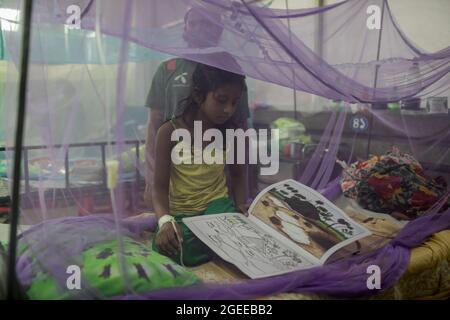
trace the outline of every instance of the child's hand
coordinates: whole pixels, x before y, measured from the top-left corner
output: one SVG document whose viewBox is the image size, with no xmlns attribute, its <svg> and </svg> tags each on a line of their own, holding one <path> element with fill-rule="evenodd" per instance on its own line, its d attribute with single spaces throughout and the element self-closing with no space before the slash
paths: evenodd
<svg viewBox="0 0 450 320">
<path fill-rule="evenodd" d="M 239 205 L 238 206 L 238 211 L 242 213 L 246 216 L 250 215 L 248 214 L 248 210 L 250 205 L 248 204 L 241 204 Z"/>
<path fill-rule="evenodd" d="M 177 255 L 180 250 L 181 245 L 178 240 L 176 233 L 171 222 L 166 222 L 168 223 L 163 224 L 162 228 L 158 232 L 155 238 L 156 244 L 162 253 L 173 257 Z M 174 222 L 175 227 L 177 228 L 178 234 L 180 236 L 180 240 L 183 241 L 183 236 L 181 228 L 178 224 Z"/>
</svg>

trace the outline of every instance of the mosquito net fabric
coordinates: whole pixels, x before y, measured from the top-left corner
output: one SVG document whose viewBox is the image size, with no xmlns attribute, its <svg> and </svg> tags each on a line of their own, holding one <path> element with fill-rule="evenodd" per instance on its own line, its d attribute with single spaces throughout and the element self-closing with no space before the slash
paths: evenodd
<svg viewBox="0 0 450 320">
<path fill-rule="evenodd" d="M 163 256 L 145 260 L 152 253 L 149 238 L 156 225 L 155 218 L 133 220 L 128 218 L 149 209 L 140 204 L 146 178 L 152 177 L 151 166 L 146 164 L 144 145 L 147 116 L 146 101 L 153 77 L 160 63 L 175 56 L 246 75 L 250 94 L 259 92 L 251 86 L 282 86 L 336 101 L 342 101 L 341 107 L 332 110 L 321 120 L 307 161 L 293 178 L 334 200 L 341 195 L 341 173 L 336 174 L 336 158 L 349 164 L 358 158 L 366 160 L 374 153 L 382 154 L 397 143 L 422 164 L 427 174 L 445 173 L 450 162 L 448 151 L 450 129 L 447 115 L 435 114 L 418 121 L 411 115 L 369 108 L 376 105 L 447 95 L 450 87 L 450 47 L 434 52 L 427 52 L 417 47 L 400 29 L 387 0 L 349 0 L 318 8 L 287 10 L 273 9 L 252 1 L 210 0 L 166 0 L 60 1 L 38 0 L 33 2 L 20 204 L 19 223 L 30 228 L 19 235 L 16 269 L 18 281 L 31 297 L 41 297 L 38 292 L 52 292 L 63 298 L 226 299 L 254 298 L 285 292 L 325 294 L 336 297 L 359 297 L 374 294 L 366 285 L 368 265 L 379 265 L 382 275 L 382 291 L 391 288 L 407 269 L 411 249 L 419 245 L 431 235 L 450 226 L 449 194 L 444 188 L 418 218 L 410 221 L 392 240 L 365 253 L 343 257 L 322 266 L 258 280 L 241 280 L 231 283 L 211 283 L 204 281 Z M 2 20 L 7 73 L 3 98 L 7 177 L 11 184 L 19 81 L 22 20 L 18 17 L 14 20 Z M 361 113 L 370 129 L 383 125 L 391 134 L 389 142 L 371 132 L 345 134 L 354 118 L 351 103 L 369 107 Z M 186 17 L 194 12 L 210 26 L 197 34 L 186 32 Z M 67 283 L 69 266 L 81 266 L 81 290 L 69 290 Z M 75 3 L 80 10 L 80 28 L 69 28 L 67 7 Z M 381 15 L 380 28 L 368 28 L 368 6 L 378 7 Z M 23 2 L 4 0 L 1 7 L 21 12 Z M 106 171 L 117 165 L 117 184 L 112 184 Z M 273 120 L 284 115 L 273 111 L 268 117 Z M 101 204 L 102 210 L 95 214 L 94 201 Z M 234 59 L 221 59 L 225 51 Z M 308 128 L 308 116 L 302 119 Z"/>
</svg>

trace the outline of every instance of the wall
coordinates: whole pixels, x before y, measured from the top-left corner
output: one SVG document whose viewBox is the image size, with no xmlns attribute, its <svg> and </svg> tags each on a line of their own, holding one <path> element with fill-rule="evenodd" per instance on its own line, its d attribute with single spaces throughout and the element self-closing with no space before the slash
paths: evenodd
<svg viewBox="0 0 450 320">
<path fill-rule="evenodd" d="M 388 0 L 389 5 L 395 18 L 403 31 L 417 46 L 427 51 L 432 52 L 442 49 L 450 45 L 450 1 L 446 0 Z M 253 89 L 250 97 L 252 101 L 257 103 L 262 102 L 276 107 L 282 110 L 293 110 L 294 106 L 294 94 L 292 89 L 261 82 L 262 81 L 251 80 L 250 83 Z M 322 110 L 324 106 L 329 106 L 329 101 L 325 99 L 301 92 L 296 92 L 298 109 L 305 111 L 311 111 Z M 317 6 L 318 0 L 288 0 L 289 9 L 295 9 L 313 7 Z M 286 0 L 275 0 L 270 7 L 274 8 L 281 9 L 286 9 Z M 334 0 L 324 0 L 326 5 L 338 2 Z M 442 95 L 450 96 L 450 89 Z"/>
</svg>

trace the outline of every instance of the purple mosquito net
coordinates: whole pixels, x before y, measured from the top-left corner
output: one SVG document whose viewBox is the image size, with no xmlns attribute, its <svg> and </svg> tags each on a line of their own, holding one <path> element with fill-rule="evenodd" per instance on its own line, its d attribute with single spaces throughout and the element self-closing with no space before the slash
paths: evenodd
<svg viewBox="0 0 450 320">
<path fill-rule="evenodd" d="M 20 235 L 19 242 L 28 246 L 28 255 L 18 255 L 16 267 L 19 282 L 27 287 L 33 279 L 30 254 L 37 259 L 42 269 L 52 275 L 62 289 L 66 285 L 66 265 L 78 264 L 82 252 L 97 243 L 116 239 L 121 250 L 125 238 L 136 238 L 142 230 L 155 231 L 155 219 L 131 220 L 126 218 L 149 210 L 141 202 L 145 177 L 151 180 L 152 174 L 144 162 L 145 127 L 148 113 L 145 100 L 158 65 L 173 55 L 246 75 L 251 93 L 253 83 L 286 87 L 339 102 L 340 106 L 324 113 L 322 109 L 305 114 L 299 111 L 300 118 L 313 138 L 312 151 L 300 171 L 291 177 L 319 191 L 332 201 L 340 197 L 340 176 L 336 174 L 336 158 L 349 162 L 358 158 L 365 159 L 371 154 L 383 153 L 394 143 L 417 158 L 431 174 L 450 174 L 448 114 L 425 114 L 423 108 L 408 113 L 376 106 L 446 95 L 450 87 L 450 46 L 432 54 L 419 48 L 400 30 L 387 0 L 349 0 L 318 8 L 289 10 L 273 9 L 252 1 L 210 0 L 182 0 L 148 1 L 144 0 L 76 1 L 80 12 L 80 29 L 67 28 L 68 8 L 74 1 L 37 0 L 33 2 L 31 44 L 21 189 L 20 224 L 32 227 Z M 419 245 L 434 233 L 450 227 L 450 209 L 442 210 L 450 197 L 447 192 L 426 214 L 410 222 L 386 245 L 364 254 L 345 258 L 323 266 L 259 280 L 244 280 L 231 284 L 203 283 L 184 288 L 165 289 L 136 294 L 132 288 L 113 298 L 148 299 L 204 299 L 253 298 L 285 292 L 324 294 L 335 297 L 361 297 L 373 294 L 366 286 L 367 265 L 379 265 L 382 275 L 382 291 L 389 289 L 399 280 L 408 266 L 411 249 Z M 18 88 L 21 24 L 17 22 L 17 30 L 4 31 L 5 44 L 11 58 L 7 63 L 7 78 L 3 99 L 6 115 L 6 163 L 12 164 Z M 52 39 L 45 36 L 50 31 L 64 36 L 65 51 L 87 62 L 49 63 L 45 54 L 52 46 Z M 196 35 L 189 34 L 185 23 L 187 11 L 209 22 L 209 28 Z M 254 123 L 267 119 L 271 121 L 286 114 L 270 108 L 252 108 Z M 118 183 L 112 191 L 107 188 L 106 166 L 112 158 L 118 161 Z M 367 7 L 378 6 L 381 14 L 381 28 L 369 29 Z M 136 44 L 150 51 L 144 60 L 132 60 L 130 44 Z M 90 299 L 104 297 L 97 289 L 87 287 L 75 297 Z M 2 7 L 20 11 L 23 1 L 4 1 Z M 213 57 L 224 51 L 232 55 L 237 64 Z M 351 130 L 356 117 L 369 131 Z M 82 44 L 93 39 L 97 45 L 88 52 Z M 355 104 L 365 107 L 355 114 L 351 110 Z M 119 46 L 112 46 L 110 39 L 119 40 Z M 119 251 L 120 260 L 124 263 L 123 250 Z M 280 161 L 280 168 L 288 166 Z"/>
</svg>

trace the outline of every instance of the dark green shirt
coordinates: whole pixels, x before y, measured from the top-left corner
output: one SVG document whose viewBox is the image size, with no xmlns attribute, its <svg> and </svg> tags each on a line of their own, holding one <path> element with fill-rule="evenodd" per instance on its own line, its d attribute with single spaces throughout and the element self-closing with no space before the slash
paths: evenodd
<svg viewBox="0 0 450 320">
<path fill-rule="evenodd" d="M 192 61 L 181 58 L 176 58 L 164 62 L 160 64 L 152 81 L 151 88 L 147 97 L 146 105 L 151 108 L 157 109 L 163 111 L 163 120 L 167 121 L 174 117 L 180 116 L 184 110 L 184 105 L 183 100 L 189 97 L 191 90 L 192 75 L 195 70 L 197 63 Z M 245 88 L 240 100 L 238 108 L 236 112 L 235 117 L 245 120 L 249 117 L 248 98 L 247 88 Z"/>
</svg>

